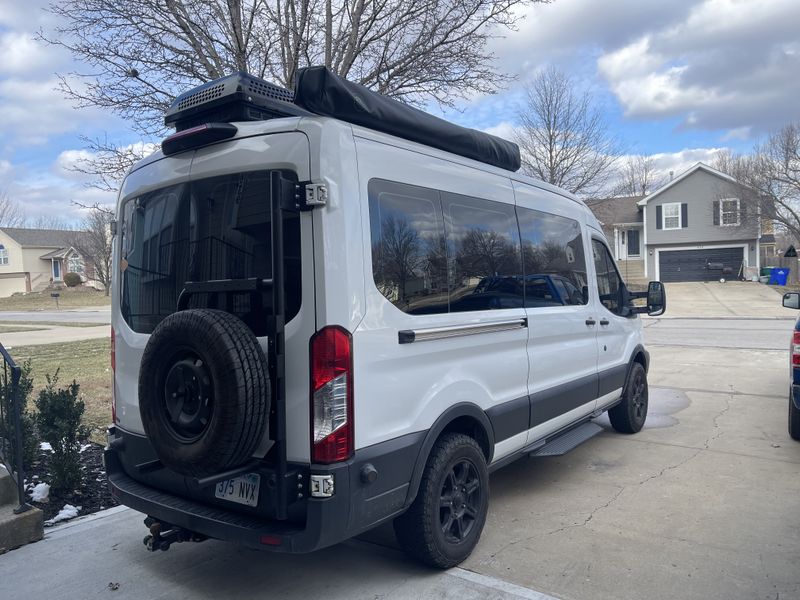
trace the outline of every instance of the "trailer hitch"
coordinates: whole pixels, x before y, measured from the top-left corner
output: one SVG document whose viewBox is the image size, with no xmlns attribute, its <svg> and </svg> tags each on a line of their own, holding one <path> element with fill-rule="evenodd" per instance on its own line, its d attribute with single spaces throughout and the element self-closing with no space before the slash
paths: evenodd
<svg viewBox="0 0 800 600">
<path fill-rule="evenodd" d="M 159 550 L 163 551 L 167 551 L 173 543 L 192 542 L 201 542 L 206 540 L 207 536 L 186 530 L 158 520 L 148 516 L 144 521 L 145 526 L 149 528 L 149 534 L 143 538 L 143 542 L 148 551 L 154 552 Z"/>
</svg>

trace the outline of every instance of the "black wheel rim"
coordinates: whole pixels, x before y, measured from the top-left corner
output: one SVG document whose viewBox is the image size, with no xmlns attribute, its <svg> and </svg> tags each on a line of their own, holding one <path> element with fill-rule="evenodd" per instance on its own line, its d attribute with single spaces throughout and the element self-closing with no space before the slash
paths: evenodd
<svg viewBox="0 0 800 600">
<path fill-rule="evenodd" d="M 446 541 L 453 543 L 460 543 L 468 537 L 474 528 L 481 507 L 483 491 L 477 468 L 469 459 L 463 459 L 455 462 L 445 476 L 440 496 L 439 513 L 440 527 Z"/>
<path fill-rule="evenodd" d="M 201 358 L 193 353 L 183 356 L 168 367 L 164 381 L 164 390 L 163 417 L 169 431 L 181 442 L 190 443 L 202 437 L 211 421 L 214 409 L 213 402 L 213 391 L 210 374 L 207 367 Z"/>
<path fill-rule="evenodd" d="M 632 382 L 630 403 L 633 415 L 637 422 L 641 422 L 646 418 L 648 399 L 647 385 L 643 374 L 639 371 Z"/>
</svg>

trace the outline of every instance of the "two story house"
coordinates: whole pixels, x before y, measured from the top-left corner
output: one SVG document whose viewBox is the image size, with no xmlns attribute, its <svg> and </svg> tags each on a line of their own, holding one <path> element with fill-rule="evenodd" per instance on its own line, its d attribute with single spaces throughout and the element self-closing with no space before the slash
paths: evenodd
<svg viewBox="0 0 800 600">
<path fill-rule="evenodd" d="M 647 196 L 603 199 L 586 202 L 602 223 L 624 277 L 671 281 L 708 281 L 736 277 L 743 266 L 760 266 L 761 220 L 755 195 L 731 177 L 702 163 L 698 163 Z"/>
<path fill-rule="evenodd" d="M 40 291 L 53 284 L 57 286 L 61 284 L 65 273 L 74 272 L 80 274 L 85 283 L 97 287 L 101 285 L 94 281 L 93 266 L 72 247 L 84 232 L 72 231 L 2 227 L 0 231 L 0 297 L 6 297 L 18 292 Z"/>
</svg>

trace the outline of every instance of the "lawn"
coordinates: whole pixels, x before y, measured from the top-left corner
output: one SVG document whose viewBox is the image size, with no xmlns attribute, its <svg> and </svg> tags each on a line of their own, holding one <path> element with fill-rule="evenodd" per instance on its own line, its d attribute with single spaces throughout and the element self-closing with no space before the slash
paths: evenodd
<svg viewBox="0 0 800 600">
<path fill-rule="evenodd" d="M 51 327 L 95 327 L 104 325 L 104 323 L 90 322 L 47 321 L 0 321 L 0 333 L 5 332 L 11 332 L 13 328 L 20 328 L 13 331 L 29 331 L 37 329 L 41 329 Z"/>
<path fill-rule="evenodd" d="M 92 428 L 92 441 L 104 442 L 104 430 L 111 421 L 111 392 L 110 339 L 102 338 L 75 342 L 29 346 L 15 346 L 9 351 L 16 362 L 21 365 L 30 359 L 32 373 L 34 380 L 34 391 L 29 402 L 29 408 L 33 409 L 35 405 L 34 401 L 38 394 L 38 390 L 46 385 L 46 374 L 52 375 L 59 368 L 59 381 L 61 385 L 66 385 L 74 379 L 80 384 L 80 392 L 85 405 L 84 423 Z"/>
<path fill-rule="evenodd" d="M 0 299 L 0 311 L 17 311 L 50 310 L 56 309 L 55 299 L 50 296 L 50 291 L 34 292 L 24 294 L 18 294 Z M 106 296 L 103 292 L 88 288 L 67 288 L 59 291 L 58 308 L 70 308 L 94 306 L 105 306 L 110 305 L 110 296 Z"/>
</svg>

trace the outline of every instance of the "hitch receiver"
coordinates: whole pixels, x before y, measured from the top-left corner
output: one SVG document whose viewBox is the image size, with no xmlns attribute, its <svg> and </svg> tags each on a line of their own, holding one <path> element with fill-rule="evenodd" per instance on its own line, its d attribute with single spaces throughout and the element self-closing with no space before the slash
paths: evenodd
<svg viewBox="0 0 800 600">
<path fill-rule="evenodd" d="M 149 516 L 143 521 L 149 530 L 149 534 L 142 540 L 148 551 L 154 552 L 159 550 L 163 551 L 167 551 L 173 543 L 190 542 L 201 542 L 206 540 L 207 536 L 186 530 L 158 520 Z"/>
</svg>

